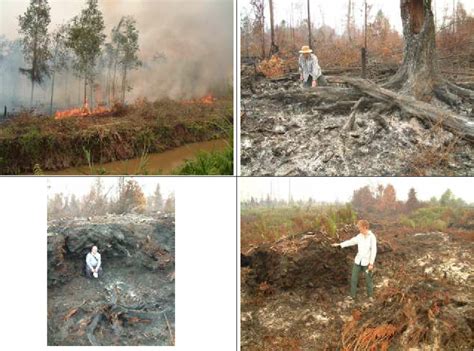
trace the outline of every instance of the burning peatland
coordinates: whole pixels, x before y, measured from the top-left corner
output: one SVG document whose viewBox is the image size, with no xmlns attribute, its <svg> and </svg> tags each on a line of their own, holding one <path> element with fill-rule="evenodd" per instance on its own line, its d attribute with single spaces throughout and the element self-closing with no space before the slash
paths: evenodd
<svg viewBox="0 0 474 351">
<path fill-rule="evenodd" d="M 76 109 L 65 111 L 55 117 L 40 117 L 24 114 L 0 125 L 0 173 L 5 174 L 33 173 L 34 169 L 49 170 L 57 170 L 84 165 L 99 165 L 111 161 L 124 160 L 145 155 L 149 153 L 158 153 L 191 143 L 219 139 L 228 139 L 232 129 L 233 119 L 233 105 L 231 97 L 217 98 L 179 102 L 167 99 L 151 102 L 146 99 L 140 99 L 131 105 L 118 104 L 107 110 L 96 110 Z"/>
</svg>

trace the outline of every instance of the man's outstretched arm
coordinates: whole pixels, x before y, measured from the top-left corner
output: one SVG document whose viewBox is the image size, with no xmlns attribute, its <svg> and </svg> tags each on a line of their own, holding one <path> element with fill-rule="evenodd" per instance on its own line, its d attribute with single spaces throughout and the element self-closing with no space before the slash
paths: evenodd
<svg viewBox="0 0 474 351">
<path fill-rule="evenodd" d="M 338 243 L 332 244 L 333 247 L 341 246 L 339 247 L 343 248 L 356 245 L 358 241 L 357 236 L 345 241 Z"/>
</svg>

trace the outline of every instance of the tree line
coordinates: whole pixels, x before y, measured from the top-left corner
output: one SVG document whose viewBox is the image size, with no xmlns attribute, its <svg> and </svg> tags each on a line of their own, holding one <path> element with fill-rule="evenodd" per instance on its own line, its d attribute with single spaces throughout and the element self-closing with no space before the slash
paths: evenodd
<svg viewBox="0 0 474 351">
<path fill-rule="evenodd" d="M 438 198 L 434 196 L 428 201 L 422 201 L 418 200 L 415 188 L 410 188 L 407 200 L 405 201 L 398 200 L 396 191 L 393 185 L 389 184 L 385 186 L 379 185 L 374 189 L 368 186 L 363 187 L 354 191 L 352 198 L 351 203 L 356 210 L 366 213 L 374 213 L 392 215 L 404 213 L 409 213 L 423 207 L 437 206 L 454 208 L 459 207 L 467 207 L 468 205 L 463 199 L 456 197 L 449 188 Z"/>
<path fill-rule="evenodd" d="M 116 186 L 106 190 L 103 184 L 101 178 L 97 178 L 86 195 L 79 197 L 74 194 L 55 193 L 48 198 L 48 220 L 62 218 L 72 218 L 77 217 L 81 218 L 93 216 L 99 216 L 107 214 L 121 214 L 132 213 L 154 215 L 160 213 L 174 213 L 175 209 L 175 198 L 173 193 L 165 198 L 158 183 L 152 195 L 146 196 L 138 182 L 132 179 L 126 181 L 124 177 L 119 177 Z"/>
<path fill-rule="evenodd" d="M 127 77 L 128 72 L 142 65 L 138 57 L 139 47 L 139 32 L 136 25 L 136 20 L 130 16 L 123 16 L 115 27 L 111 31 L 108 42 L 106 41 L 105 26 L 103 16 L 98 6 L 98 0 L 86 0 L 85 5 L 81 12 L 66 23 L 60 25 L 52 32 L 47 31 L 51 22 L 49 0 L 31 0 L 25 13 L 18 17 L 21 50 L 26 67 L 19 67 L 19 72 L 27 77 L 31 84 L 30 99 L 30 109 L 33 105 L 35 86 L 43 84 L 48 78 L 51 83 L 50 113 L 52 114 L 54 99 L 55 78 L 57 74 L 71 70 L 76 78 L 83 80 L 83 104 L 93 106 L 100 103 L 111 104 L 115 102 L 125 103 L 126 92 L 130 89 Z M 105 91 L 106 101 L 94 101 L 94 93 L 100 88 L 97 83 L 98 79 L 105 80 Z M 4 60 L 7 53 L 12 50 L 0 50 L 0 64 Z M 0 49 L 6 46 L 5 40 Z"/>
<path fill-rule="evenodd" d="M 422 207 L 432 206 L 453 207 L 466 207 L 471 206 L 462 199 L 455 196 L 449 188 L 438 199 L 435 195 L 428 201 L 422 201 L 418 199 L 415 188 L 410 188 L 406 201 L 399 200 L 394 186 L 390 184 L 384 185 L 380 184 L 374 188 L 367 186 L 354 190 L 351 200 L 348 202 L 357 212 L 387 214 L 397 214 L 410 212 Z M 293 206 L 294 207 L 318 207 L 321 205 L 329 205 L 326 203 L 322 203 L 311 197 L 305 200 L 283 199 L 272 198 L 269 193 L 264 197 L 260 198 L 252 197 L 241 202 L 242 208 L 275 207 L 273 208 Z M 335 202 L 334 204 L 342 205 L 343 204 Z"/>
<path fill-rule="evenodd" d="M 318 18 L 320 25 L 316 26 L 311 16 L 313 3 L 309 0 L 303 1 L 290 1 L 290 8 L 285 18 L 278 22 L 274 18 L 274 9 L 284 2 L 288 7 L 287 1 L 265 0 L 251 0 L 249 9 L 242 13 L 240 22 L 241 32 L 241 57 L 257 57 L 261 59 L 266 59 L 277 53 L 281 56 L 294 56 L 302 45 L 308 45 L 314 49 L 323 64 L 327 65 L 336 63 L 340 66 L 352 66 L 360 64 L 360 49 L 363 48 L 369 55 L 370 61 L 386 64 L 396 64 L 401 60 L 403 49 L 403 38 L 394 28 L 382 10 L 374 11 L 373 6 L 374 1 L 362 0 L 347 0 L 346 13 L 341 15 L 341 19 L 344 23 L 342 34 L 338 34 L 335 29 L 326 24 L 323 8 L 319 5 L 319 14 Z M 460 50 L 465 50 L 472 34 L 472 29 L 474 25 L 474 18 L 467 13 L 462 2 L 456 1 L 451 9 L 445 8 L 442 13 L 434 13 L 438 46 L 441 52 L 446 55 L 452 55 L 454 49 L 457 55 Z M 356 26 L 355 19 L 358 12 L 362 19 L 362 26 Z M 267 8 L 270 19 L 266 18 Z"/>
</svg>

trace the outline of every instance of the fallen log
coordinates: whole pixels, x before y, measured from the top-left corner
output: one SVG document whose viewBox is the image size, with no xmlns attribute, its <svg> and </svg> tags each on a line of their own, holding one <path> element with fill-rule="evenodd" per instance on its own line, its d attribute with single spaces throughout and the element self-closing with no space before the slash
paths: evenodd
<svg viewBox="0 0 474 351">
<path fill-rule="evenodd" d="M 350 88 L 323 86 L 325 87 L 319 87 L 309 90 L 310 89 L 305 89 L 289 91 L 281 91 L 274 93 L 265 93 L 258 96 L 258 98 L 280 101 L 284 103 L 314 103 L 318 104 L 322 101 L 327 102 L 356 101 L 363 95 L 360 92 Z"/>
<path fill-rule="evenodd" d="M 354 105 L 357 101 L 341 101 L 335 103 L 319 106 L 313 109 L 320 111 L 327 112 L 340 112 L 342 113 L 350 111 Z"/>
<path fill-rule="evenodd" d="M 351 109 L 351 113 L 346 123 L 343 127 L 342 129 L 345 131 L 352 131 L 354 128 L 354 126 L 356 114 L 360 110 L 366 105 L 369 100 L 365 97 L 361 97 L 352 107 Z"/>
<path fill-rule="evenodd" d="M 440 125 L 445 129 L 474 144 L 474 123 L 470 122 L 465 118 L 450 111 L 433 106 L 425 102 L 417 100 L 410 96 L 403 95 L 381 87 L 370 81 L 358 78 L 346 77 L 341 77 L 341 79 L 361 92 L 371 97 L 389 104 L 393 104 L 399 108 L 404 112 L 418 118 L 423 121 L 427 121 L 434 125 Z"/>
<path fill-rule="evenodd" d="M 102 320 L 103 318 L 103 314 L 101 313 L 97 313 L 93 318 L 87 329 L 87 337 L 92 346 L 100 346 L 100 345 L 97 341 L 95 336 L 94 333 L 99 324 Z"/>
</svg>

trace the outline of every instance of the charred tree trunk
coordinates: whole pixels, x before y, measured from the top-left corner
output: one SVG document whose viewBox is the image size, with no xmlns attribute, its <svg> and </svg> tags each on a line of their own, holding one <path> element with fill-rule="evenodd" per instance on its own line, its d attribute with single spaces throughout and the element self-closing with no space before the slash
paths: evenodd
<svg viewBox="0 0 474 351">
<path fill-rule="evenodd" d="M 55 76 L 56 71 L 53 71 L 52 80 L 51 91 L 50 108 L 50 114 L 52 117 L 53 113 L 53 104 L 54 94 Z"/>
<path fill-rule="evenodd" d="M 351 29 L 351 9 L 352 5 L 351 0 L 348 0 L 348 6 L 347 21 L 346 28 L 349 41 L 352 42 Z"/>
<path fill-rule="evenodd" d="M 123 68 L 122 83 L 122 97 L 121 102 L 122 100 L 122 105 L 126 104 L 125 103 L 125 96 L 127 88 L 127 67 L 125 64 Z"/>
<path fill-rule="evenodd" d="M 269 54 L 270 57 L 278 52 L 278 47 L 275 42 L 274 20 L 273 1 L 273 0 L 269 0 L 270 14 L 270 20 L 271 40 L 271 46 Z"/>
<path fill-rule="evenodd" d="M 261 24 L 261 43 L 262 55 L 262 59 L 265 59 L 266 55 L 265 46 L 265 18 L 263 14 L 262 13 Z"/>
<path fill-rule="evenodd" d="M 307 17 L 308 25 L 308 44 L 311 49 L 312 47 L 312 32 L 311 25 L 310 8 L 310 0 L 307 0 L 307 5 L 308 19 Z"/>
<path fill-rule="evenodd" d="M 403 61 L 401 66 L 397 72 L 385 86 L 391 88 L 401 89 L 402 92 L 413 96 L 420 100 L 429 100 L 433 94 L 435 86 L 440 83 L 436 67 L 435 33 L 434 18 L 431 6 L 432 0 L 401 0 L 400 3 L 404 37 L 405 41 Z"/>
<path fill-rule="evenodd" d="M 87 102 L 87 78 L 85 75 L 84 80 L 84 93 L 83 106 L 86 106 Z"/>
</svg>

